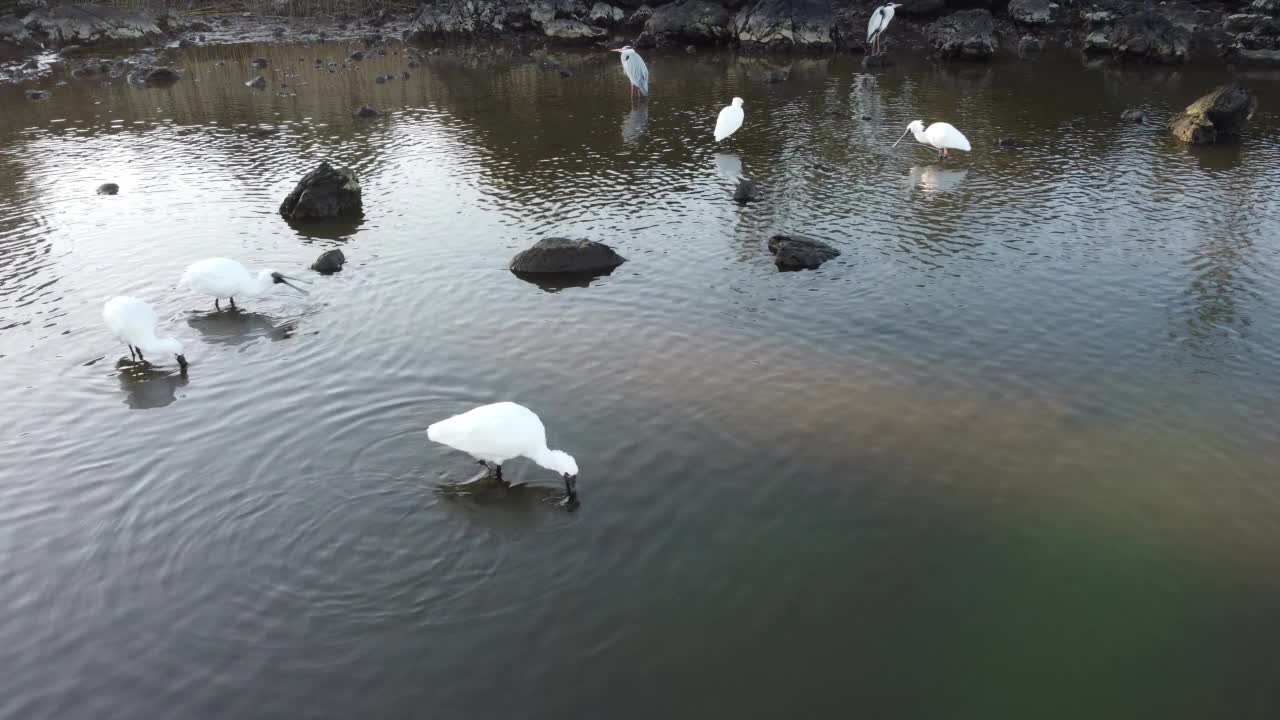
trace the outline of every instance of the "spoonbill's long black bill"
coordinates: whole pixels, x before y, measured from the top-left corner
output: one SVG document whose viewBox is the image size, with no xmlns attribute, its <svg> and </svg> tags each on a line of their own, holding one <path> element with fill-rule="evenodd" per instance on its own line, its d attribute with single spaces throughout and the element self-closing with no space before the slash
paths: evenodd
<svg viewBox="0 0 1280 720">
<path fill-rule="evenodd" d="M 891 147 L 895 148 L 906 136 L 910 132 L 910 128 L 908 127 L 896 142 Z"/>
</svg>

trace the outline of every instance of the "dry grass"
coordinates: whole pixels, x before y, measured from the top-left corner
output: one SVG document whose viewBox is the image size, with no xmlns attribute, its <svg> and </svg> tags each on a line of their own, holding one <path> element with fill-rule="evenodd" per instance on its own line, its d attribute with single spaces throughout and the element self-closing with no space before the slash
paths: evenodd
<svg viewBox="0 0 1280 720">
<path fill-rule="evenodd" d="M 384 10 L 400 15 L 416 12 L 417 4 L 412 0 L 99 0 L 100 4 L 128 8 L 166 8 L 188 16 L 249 13 L 255 16 L 293 18 L 360 16 L 369 15 Z"/>
</svg>

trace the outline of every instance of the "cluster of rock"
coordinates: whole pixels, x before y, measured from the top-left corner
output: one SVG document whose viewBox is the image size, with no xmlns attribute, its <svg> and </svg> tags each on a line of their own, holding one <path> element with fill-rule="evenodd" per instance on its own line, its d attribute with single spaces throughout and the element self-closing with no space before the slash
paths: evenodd
<svg viewBox="0 0 1280 720">
<path fill-rule="evenodd" d="M 1185 61 L 1197 46 L 1237 62 L 1272 64 L 1280 62 L 1280 0 L 1244 0 L 1247 12 L 1231 14 L 1212 0 L 1172 0 L 1155 6 L 1143 0 L 1094 0 L 1082 2 L 1043 0 L 1011 0 L 1007 3 L 976 3 L 971 0 L 906 0 L 898 10 L 889 42 L 930 50 L 935 57 L 960 60 L 985 60 L 1004 50 L 1025 56 L 1048 46 L 1077 47 L 1090 54 L 1144 62 L 1173 63 Z M 862 51 L 869 14 L 883 0 L 681 0 L 647 3 L 642 0 L 614 0 L 610 3 L 585 0 L 422 0 L 417 18 L 404 34 L 409 41 L 435 37 L 533 34 L 568 43 L 626 42 L 638 48 L 698 45 L 725 45 L 758 50 Z"/>
</svg>

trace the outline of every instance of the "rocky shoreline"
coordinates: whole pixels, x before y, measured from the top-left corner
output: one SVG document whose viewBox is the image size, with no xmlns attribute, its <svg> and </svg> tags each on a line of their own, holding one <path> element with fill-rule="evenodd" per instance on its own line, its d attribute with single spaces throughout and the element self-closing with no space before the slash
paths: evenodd
<svg viewBox="0 0 1280 720">
<path fill-rule="evenodd" d="M 397 15 L 384 10 L 367 15 L 285 19 L 245 15 L 180 15 L 169 11 L 127 10 L 101 5 L 46 5 L 46 0 L 20 0 L 0 5 L 0 60 L 5 60 L 0 79 L 21 80 L 39 73 L 42 67 L 33 57 L 55 51 L 67 59 L 92 51 L 263 41 L 295 42 L 398 37 L 410 43 L 472 42 L 616 47 L 628 43 L 638 48 L 718 46 L 753 52 L 863 53 L 866 21 L 879 0 L 682 0 L 652 4 L 634 0 L 589 3 L 584 0 L 423 0 L 416 12 Z M 1280 68 L 1280 0 L 1192 1 L 1091 0 L 1087 2 L 1036 0 L 905 0 L 884 38 L 888 58 L 902 53 L 950 61 L 979 62 L 1002 58 L 1031 60 L 1047 49 L 1074 50 L 1090 61 L 1155 63 L 1212 62 Z"/>
</svg>

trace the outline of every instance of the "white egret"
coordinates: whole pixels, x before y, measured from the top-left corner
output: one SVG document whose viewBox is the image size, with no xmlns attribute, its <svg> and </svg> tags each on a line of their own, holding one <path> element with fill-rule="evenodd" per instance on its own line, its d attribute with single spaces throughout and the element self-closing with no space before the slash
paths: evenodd
<svg viewBox="0 0 1280 720">
<path fill-rule="evenodd" d="M 102 313 L 104 321 L 115 337 L 128 344 L 133 359 L 145 362 L 144 351 L 150 353 L 170 353 L 174 354 L 182 372 L 186 371 L 188 363 L 185 358 L 182 344 L 175 338 L 169 337 L 160 338 L 156 336 L 157 315 L 151 305 L 134 297 L 118 296 L 107 301 L 104 305 Z"/>
<path fill-rule="evenodd" d="M 215 297 L 215 309 L 221 310 L 218 299 L 225 297 L 230 299 L 232 309 L 236 308 L 234 296 L 258 297 L 269 291 L 274 284 L 282 283 L 301 292 L 307 292 L 288 281 L 306 282 L 266 268 L 253 274 L 241 264 L 233 260 L 222 258 L 210 258 L 193 263 L 187 267 L 178 285 L 188 287 L 196 292 Z"/>
<path fill-rule="evenodd" d="M 899 3 L 887 3 L 876 8 L 872 13 L 868 22 L 866 43 L 872 50 L 866 54 L 871 55 L 878 54 L 881 35 L 887 28 L 894 16 L 895 8 L 902 5 Z"/>
<path fill-rule="evenodd" d="M 612 49 L 611 51 L 620 53 L 622 66 L 631 86 L 630 90 L 632 98 L 636 89 L 640 91 L 643 97 L 648 95 L 649 75 L 646 64 L 636 51 L 629 45 L 619 49 Z"/>
<path fill-rule="evenodd" d="M 743 101 L 740 97 L 733 97 L 731 105 L 723 108 L 719 113 L 714 132 L 715 141 L 718 142 L 728 137 L 734 133 L 742 126 L 744 118 Z"/>
<path fill-rule="evenodd" d="M 942 122 L 933 123 L 926 129 L 922 121 L 917 120 L 910 123 L 899 140 L 894 143 L 893 148 L 898 145 L 908 132 L 912 133 L 918 142 L 939 149 L 941 157 L 948 157 L 948 150 L 970 151 L 971 147 L 969 142 L 963 134 L 953 126 L 948 123 Z"/>
<path fill-rule="evenodd" d="M 570 503 L 576 502 L 576 481 L 578 467 L 574 458 L 565 452 L 547 448 L 545 427 L 537 415 L 528 408 L 512 402 L 501 402 L 482 406 L 432 424 L 428 428 L 428 439 L 470 454 L 486 467 L 493 462 L 493 471 L 497 480 L 504 484 L 501 465 L 508 460 L 523 456 L 543 467 L 561 474 L 564 480 L 567 499 Z"/>
</svg>

